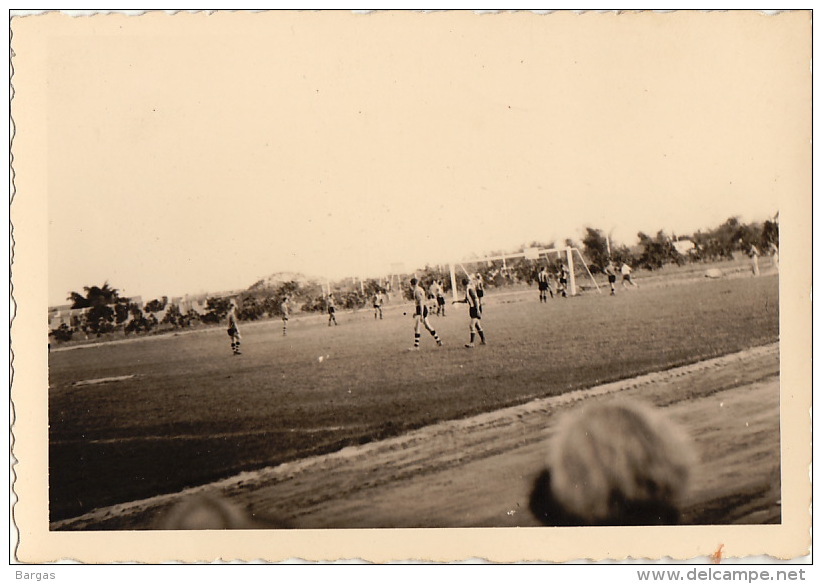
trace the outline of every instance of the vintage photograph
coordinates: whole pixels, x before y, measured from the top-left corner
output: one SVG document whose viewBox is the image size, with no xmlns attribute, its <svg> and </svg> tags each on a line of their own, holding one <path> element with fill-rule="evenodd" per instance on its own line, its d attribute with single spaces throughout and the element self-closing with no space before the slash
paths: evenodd
<svg viewBox="0 0 822 584">
<path fill-rule="evenodd" d="M 18 489 L 33 488 L 34 500 L 18 496 L 20 512 L 46 533 L 31 557 L 69 557 L 210 559 L 173 546 L 182 530 L 220 542 L 229 531 L 305 546 L 303 536 L 315 532 L 323 542 L 375 528 L 393 547 L 373 560 L 421 557 L 446 561 L 479 556 L 503 561 L 710 555 L 802 556 L 808 547 L 809 459 L 810 351 L 811 11 L 650 12 L 156 11 L 139 14 L 33 14 L 11 18 L 15 262 L 11 270 L 18 315 L 11 334 L 19 359 L 12 396 L 18 416 Z M 511 548 L 467 544 L 450 552 L 415 541 L 416 533 L 448 534 L 453 528 L 474 528 L 468 541 L 503 538 Z M 371 557 L 368 542 L 339 553 L 308 546 L 305 558 Z M 686 526 L 708 535 L 657 548 L 652 529 L 673 536 Z M 87 536 L 124 546 L 108 555 L 87 545 Z M 121 537 L 145 534 L 160 538 L 131 548 Z"/>
</svg>

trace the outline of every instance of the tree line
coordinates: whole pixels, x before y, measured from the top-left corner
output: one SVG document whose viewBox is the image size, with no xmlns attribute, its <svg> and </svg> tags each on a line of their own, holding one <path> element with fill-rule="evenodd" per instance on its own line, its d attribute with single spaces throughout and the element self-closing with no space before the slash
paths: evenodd
<svg viewBox="0 0 822 584">
<path fill-rule="evenodd" d="M 659 231 L 652 236 L 639 231 L 634 247 L 611 241 L 600 228 L 586 227 L 581 246 L 568 238 L 563 246 L 580 248 L 592 273 L 601 272 L 609 260 L 619 265 L 625 263 L 636 269 L 656 270 L 667 264 L 729 260 L 738 252 L 748 253 L 754 247 L 763 252 L 778 249 L 779 231 L 777 218 L 760 223 L 742 224 L 737 217 L 731 217 L 716 228 L 678 237 Z M 125 335 L 150 333 L 165 329 L 172 330 L 222 322 L 230 308 L 231 298 L 216 296 L 206 297 L 203 312 L 188 308 L 185 312 L 165 296 L 149 301 L 142 307 L 105 282 L 102 286 L 84 286 L 83 293 L 72 291 L 68 297 L 71 309 L 85 309 L 49 333 L 56 341 L 70 341 L 78 333 L 98 337 L 120 331 Z M 237 315 L 240 320 L 251 321 L 280 316 L 283 297 L 289 297 L 293 308 L 308 313 L 325 311 L 326 291 L 320 283 L 289 281 L 272 286 L 261 280 L 239 295 Z M 471 275 L 480 274 L 486 287 L 501 287 L 536 281 L 538 271 L 547 261 L 549 270 L 557 272 L 565 258 L 558 256 L 536 261 L 520 257 L 509 261 L 467 262 Z M 338 308 L 355 310 L 368 306 L 371 298 L 380 290 L 389 300 L 393 294 L 409 300 L 409 289 L 392 290 L 389 281 L 373 279 L 358 282 L 346 279 L 329 285 Z M 450 271 L 443 266 L 426 266 L 413 272 L 426 287 L 434 280 L 440 280 L 446 293 L 451 291 Z M 533 241 L 510 254 L 521 253 L 527 248 L 554 249 L 557 243 Z M 691 241 L 687 254 L 679 253 L 677 242 Z M 489 257 L 505 255 L 497 251 L 488 253 Z"/>
<path fill-rule="evenodd" d="M 588 226 L 583 241 L 584 252 L 592 265 L 592 271 L 601 271 L 609 259 L 618 265 L 624 262 L 634 268 L 643 268 L 649 270 L 659 269 L 667 264 L 682 265 L 689 262 L 710 262 L 733 259 L 735 253 L 750 253 L 754 248 L 760 253 L 768 253 L 778 249 L 779 231 L 777 218 L 746 224 L 740 222 L 738 217 L 731 217 L 716 228 L 697 232 L 684 236 L 669 235 L 660 230 L 652 236 L 642 232 L 637 233 L 638 245 L 632 249 L 622 244 L 616 245 L 609 241 L 602 231 Z M 691 246 L 687 253 L 680 253 L 677 249 L 677 242 L 691 242 Z"/>
</svg>

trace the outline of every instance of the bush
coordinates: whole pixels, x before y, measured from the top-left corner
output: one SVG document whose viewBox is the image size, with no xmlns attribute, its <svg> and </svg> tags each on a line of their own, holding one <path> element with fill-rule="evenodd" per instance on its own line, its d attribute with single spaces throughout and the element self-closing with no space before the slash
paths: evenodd
<svg viewBox="0 0 822 584">
<path fill-rule="evenodd" d="M 325 311 L 326 307 L 325 301 L 323 296 L 315 296 L 307 299 L 302 305 L 301 310 L 305 312 L 321 312 Z"/>
<path fill-rule="evenodd" d="M 211 297 L 206 300 L 207 313 L 201 317 L 202 322 L 207 323 L 219 323 L 228 313 L 231 303 L 230 299 L 224 298 Z"/>
<path fill-rule="evenodd" d="M 75 331 L 63 322 L 58 328 L 52 330 L 49 334 L 54 337 L 57 341 L 61 342 L 65 342 L 70 341 Z"/>
</svg>

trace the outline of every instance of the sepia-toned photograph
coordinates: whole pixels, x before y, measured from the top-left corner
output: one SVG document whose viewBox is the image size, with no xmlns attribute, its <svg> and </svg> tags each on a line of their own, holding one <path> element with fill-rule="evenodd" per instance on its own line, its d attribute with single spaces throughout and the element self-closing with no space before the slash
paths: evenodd
<svg viewBox="0 0 822 584">
<path fill-rule="evenodd" d="M 21 561 L 179 561 L 308 559 L 549 561 L 766 555 L 787 560 L 808 554 L 810 518 L 811 12 L 342 11 L 24 13 L 11 18 L 12 296 L 18 307 L 12 324 L 15 485 Z"/>
</svg>

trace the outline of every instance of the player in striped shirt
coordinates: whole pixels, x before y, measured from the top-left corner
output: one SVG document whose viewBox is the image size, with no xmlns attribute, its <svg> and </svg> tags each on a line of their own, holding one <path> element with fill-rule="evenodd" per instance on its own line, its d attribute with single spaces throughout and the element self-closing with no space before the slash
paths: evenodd
<svg viewBox="0 0 822 584">
<path fill-rule="evenodd" d="M 568 267 L 563 263 L 560 266 L 559 280 L 558 293 L 561 293 L 562 297 L 567 298 L 567 288 L 569 273 Z"/>
<path fill-rule="evenodd" d="M 442 346 L 443 344 L 437 333 L 430 324 L 428 320 L 429 311 L 427 305 L 426 298 L 426 294 L 422 287 L 420 287 L 416 278 L 410 280 L 415 305 L 414 346 L 408 350 L 419 350 L 419 346 L 421 331 L 421 326 L 425 326 L 436 342 L 437 346 Z"/>
<path fill-rule="evenodd" d="M 230 305 L 227 317 L 228 317 L 228 328 L 227 332 L 231 340 L 231 347 L 234 355 L 241 355 L 240 346 L 241 337 L 237 322 L 237 317 L 236 313 L 237 305 L 236 301 L 232 299 Z"/>
<path fill-rule="evenodd" d="M 550 280 L 547 268 L 543 266 L 537 276 L 538 284 L 540 295 L 540 302 L 547 302 L 547 296 L 549 292 L 553 299 L 553 292 L 550 286 Z"/>
<path fill-rule="evenodd" d="M 486 339 L 480 323 L 481 317 L 481 306 L 478 294 L 474 283 L 467 278 L 463 278 L 462 282 L 465 287 L 465 297 L 461 300 L 452 301 L 452 303 L 467 303 L 469 308 L 470 324 L 469 328 L 470 334 L 470 338 L 469 343 L 464 346 L 467 348 L 473 348 L 476 334 L 480 336 L 481 345 L 486 345 Z"/>
</svg>

